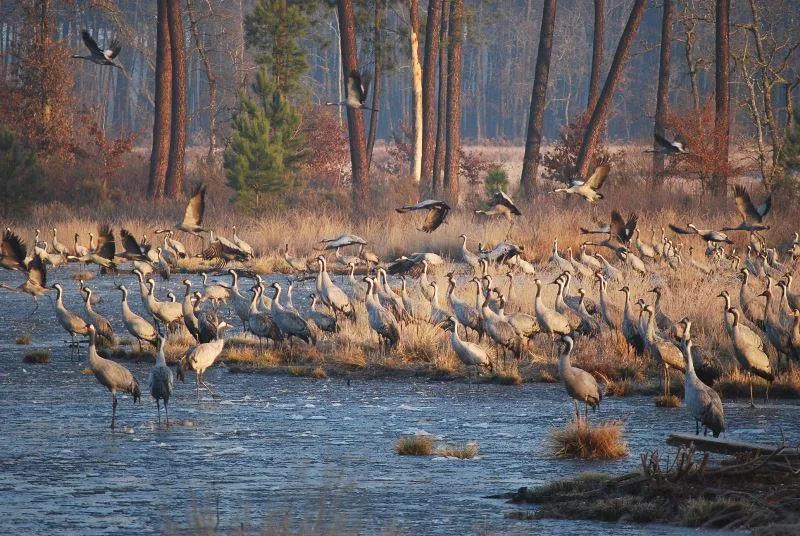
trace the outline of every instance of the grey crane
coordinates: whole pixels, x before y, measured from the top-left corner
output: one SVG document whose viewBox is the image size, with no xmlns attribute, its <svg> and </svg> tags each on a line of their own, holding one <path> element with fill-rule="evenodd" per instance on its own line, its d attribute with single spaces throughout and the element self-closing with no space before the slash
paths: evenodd
<svg viewBox="0 0 800 536">
<path fill-rule="evenodd" d="M 237 235 L 237 229 L 236 225 L 233 225 L 232 228 L 233 235 L 232 236 L 234 244 L 243 252 L 250 258 L 254 258 L 254 251 L 251 245 L 242 239 Z"/>
<path fill-rule="evenodd" d="M 680 370 L 682 372 L 685 370 L 683 357 L 681 351 L 672 341 L 667 339 L 656 333 L 656 320 L 655 308 L 651 305 L 646 305 L 642 311 L 648 314 L 646 331 L 644 340 L 645 346 L 650 354 L 656 362 L 661 364 L 663 370 L 663 374 L 662 378 L 664 390 L 664 396 L 670 396 L 671 384 L 670 369 Z"/>
<path fill-rule="evenodd" d="M 543 332 L 553 335 L 555 334 L 566 335 L 572 332 L 572 328 L 567 317 L 553 309 L 545 306 L 542 297 L 542 286 L 541 282 L 538 278 L 533 281 L 536 286 L 536 291 L 534 303 L 535 317 Z"/>
<path fill-rule="evenodd" d="M 406 213 L 410 211 L 418 211 L 423 210 L 427 211 L 424 223 L 418 230 L 427 233 L 431 233 L 441 226 L 445 221 L 447 216 L 452 208 L 446 203 L 439 200 L 427 199 L 416 204 L 410 205 L 405 205 L 395 210 L 399 213 Z"/>
<path fill-rule="evenodd" d="M 691 328 L 691 323 L 687 317 L 680 321 L 683 325 L 684 336 L 682 346 L 685 361 L 686 371 L 684 378 L 684 398 L 686 406 L 696 423 L 696 434 L 699 435 L 699 427 L 703 424 L 705 436 L 710 427 L 714 437 L 718 437 L 725 430 L 724 411 L 720 397 L 714 390 L 701 382 L 695 373 L 692 354 L 692 344 L 690 332 Z"/>
<path fill-rule="evenodd" d="M 251 300 L 243 296 L 240 291 L 238 285 L 238 272 L 232 268 L 228 272 L 232 278 L 232 282 L 230 288 L 230 297 L 234 312 L 241 319 L 243 332 L 247 330 L 247 325 L 251 312 Z"/>
<path fill-rule="evenodd" d="M 199 321 L 195 313 L 195 307 L 193 301 L 195 297 L 192 291 L 192 284 L 190 280 L 184 279 L 182 283 L 186 287 L 184 298 L 181 305 L 182 307 L 182 316 L 185 327 L 196 341 L 199 341 L 199 334 L 200 330 Z"/>
<path fill-rule="evenodd" d="M 168 403 L 173 391 L 174 381 L 173 373 L 170 367 L 166 364 L 166 360 L 164 352 L 166 341 L 164 337 L 160 335 L 158 337 L 158 350 L 154 366 L 151 370 L 148 381 L 150 392 L 157 405 L 158 419 L 160 424 L 160 401 L 163 401 L 165 412 L 167 425 L 169 425 L 168 408 Z"/>
<path fill-rule="evenodd" d="M 452 332 L 450 338 L 452 348 L 459 359 L 466 367 L 469 375 L 469 368 L 473 367 L 475 371 L 476 381 L 479 373 L 479 367 L 486 367 L 492 370 L 493 366 L 486 350 L 478 344 L 467 341 L 461 339 L 458 332 L 459 324 L 458 320 L 456 316 L 450 316 L 449 319 L 453 326 Z"/>
<path fill-rule="evenodd" d="M 421 277 L 423 273 L 427 274 L 428 267 L 436 267 L 444 265 L 444 259 L 435 253 L 425 252 L 423 253 L 413 253 L 407 256 L 403 256 L 395 260 L 387 269 L 388 275 L 407 275 L 417 278 Z M 427 288 L 427 281 L 421 283 L 424 292 L 429 292 Z"/>
<path fill-rule="evenodd" d="M 86 315 L 90 322 L 95 328 L 98 340 L 102 346 L 114 346 L 116 343 L 113 328 L 109 320 L 94 310 L 92 304 L 92 290 L 87 286 L 82 287 L 84 295 L 84 304 Z"/>
<path fill-rule="evenodd" d="M 53 250 L 61 256 L 65 257 L 70 253 L 67 247 L 58 241 L 57 236 L 57 229 L 52 227 L 52 236 L 53 234 L 52 244 Z"/>
<path fill-rule="evenodd" d="M 485 332 L 489 337 L 493 341 L 503 349 L 504 357 L 507 349 L 511 350 L 516 358 L 521 357 L 522 346 L 520 338 L 512 325 L 489 308 L 489 297 L 492 293 L 488 291 L 485 296 L 482 303 L 481 308 L 482 321 Z"/>
<path fill-rule="evenodd" d="M 447 298 L 454 315 L 458 320 L 460 324 L 464 326 L 466 336 L 468 329 L 471 329 L 478 334 L 479 340 L 483 340 L 484 331 L 481 314 L 478 308 L 471 306 L 454 295 L 456 285 L 453 271 L 446 275 L 448 281 Z"/>
<path fill-rule="evenodd" d="M 638 327 L 638 323 L 630 305 L 630 291 L 629 287 L 625 286 L 619 290 L 625 295 L 625 299 L 621 329 L 624 336 L 628 342 L 631 348 L 635 350 L 636 354 L 641 355 L 644 350 L 644 341 L 639 332 Z"/>
<path fill-rule="evenodd" d="M 355 263 L 350 263 L 348 266 L 350 270 L 348 276 L 348 280 L 350 284 L 353 295 L 356 301 L 360 302 L 364 302 L 366 298 L 366 291 L 365 287 L 356 280 L 354 275 L 356 266 Z"/>
<path fill-rule="evenodd" d="M 308 271 L 308 262 L 304 259 L 296 258 L 289 256 L 289 246 L 286 242 L 283 254 L 284 258 L 291 268 L 297 272 L 304 272 Z"/>
<path fill-rule="evenodd" d="M 263 291 L 263 287 L 259 284 L 254 286 L 252 289 L 253 296 L 249 304 L 248 330 L 259 338 L 259 349 L 262 350 L 262 339 L 266 338 L 276 343 L 284 340 L 284 335 L 275 322 L 270 312 L 266 312 L 260 311 L 258 305 L 260 296 Z"/>
<path fill-rule="evenodd" d="M 197 398 L 199 401 L 199 389 L 201 385 L 214 397 L 218 397 L 204 381 L 204 374 L 206 370 L 212 366 L 223 350 L 225 341 L 220 336 L 221 330 L 231 326 L 223 321 L 218 324 L 216 334 L 217 338 L 211 342 L 198 344 L 188 350 L 182 359 L 181 366 L 181 371 L 190 370 L 194 370 L 196 374 L 196 392 Z"/>
<path fill-rule="evenodd" d="M 738 362 L 741 369 L 744 370 L 748 378 L 750 394 L 750 405 L 754 408 L 752 384 L 752 375 L 754 374 L 764 379 L 768 382 L 767 393 L 768 397 L 769 386 L 774 379 L 769 358 L 765 352 L 744 335 L 746 332 L 744 328 L 739 322 L 739 310 L 735 307 L 730 307 L 727 312 L 731 314 L 733 318 L 730 335 L 734 350 L 734 354 Z"/>
<path fill-rule="evenodd" d="M 208 274 L 204 272 L 200 273 L 204 290 L 203 295 L 203 300 L 210 300 L 214 306 L 217 306 L 220 301 L 227 304 L 229 297 L 230 299 L 231 290 L 228 286 L 213 282 L 209 283 L 208 278 Z"/>
<path fill-rule="evenodd" d="M 607 291 L 607 283 L 602 273 L 598 271 L 595 276 L 600 286 L 599 299 L 601 316 L 610 329 L 615 331 L 621 328 L 623 317 L 622 310 L 615 304 L 610 302 Z"/>
<path fill-rule="evenodd" d="M 570 362 L 570 355 L 574 346 L 574 341 L 572 337 L 568 335 L 564 335 L 561 339 L 563 345 L 559 352 L 559 362 L 558 366 L 559 374 L 566 390 L 573 401 L 575 409 L 576 419 L 580 422 L 580 414 L 578 406 L 579 401 L 585 403 L 585 409 L 584 416 L 588 419 L 588 407 L 592 407 L 594 411 L 598 408 L 602 398 L 597 382 L 593 376 L 587 372 L 577 367 L 572 366 Z"/>
<path fill-rule="evenodd" d="M 768 195 L 764 202 L 758 206 L 754 205 L 747 190 L 741 185 L 734 185 L 734 196 L 737 210 L 742 218 L 742 223 L 755 222 L 760 224 L 772 208 L 772 194 Z M 769 229 L 769 226 L 759 226 L 759 229 L 746 229 L 750 231 Z"/>
<path fill-rule="evenodd" d="M 198 184 L 195 187 L 188 203 L 185 208 L 183 219 L 174 225 L 174 229 L 188 233 L 202 238 L 202 234 L 209 231 L 202 226 L 205 208 L 206 184 Z M 155 230 L 157 234 L 169 232 L 169 229 Z"/>
<path fill-rule="evenodd" d="M 88 357 L 89 366 L 98 382 L 109 390 L 112 395 L 112 411 L 111 430 L 115 428 L 117 402 L 117 393 L 128 393 L 132 395 L 134 403 L 139 402 L 141 397 L 141 390 L 138 382 L 132 373 L 124 366 L 111 360 L 100 357 L 96 350 L 96 335 L 95 328 L 89 324 L 88 329 L 89 338 Z"/>
<path fill-rule="evenodd" d="M 291 342 L 292 337 L 297 338 L 311 345 L 316 345 L 316 337 L 305 320 L 297 313 L 287 308 L 280 304 L 281 285 L 274 281 L 271 286 L 275 290 L 275 294 L 272 300 L 272 306 L 271 311 L 273 320 L 281 331 L 288 337 Z"/>
<path fill-rule="evenodd" d="M 361 74 L 358 70 L 354 69 L 349 73 L 345 90 L 346 100 L 341 102 L 326 102 L 326 105 L 339 106 L 345 106 L 355 109 L 366 109 L 375 112 L 379 111 L 365 105 L 371 79 L 369 73 Z"/>
<path fill-rule="evenodd" d="M 677 137 L 673 140 L 669 140 L 660 133 L 654 133 L 654 139 L 657 145 L 655 148 L 645 150 L 644 152 L 664 154 L 668 156 L 677 155 L 690 155 L 692 153 L 686 149 L 685 141 Z"/>
<path fill-rule="evenodd" d="M 556 237 L 553 242 L 552 250 L 551 259 L 556 268 L 563 272 L 573 272 L 574 268 L 572 264 L 566 259 L 560 256 L 558 250 L 558 240 Z"/>
<path fill-rule="evenodd" d="M 90 54 L 88 56 L 84 56 L 77 54 L 70 56 L 75 59 L 82 59 L 87 60 L 99 65 L 115 67 L 123 70 L 121 65 L 117 64 L 114 60 L 118 55 L 121 49 L 119 41 L 115 39 L 111 40 L 107 49 L 101 50 L 97 43 L 92 37 L 88 30 L 85 29 L 81 31 L 81 36 L 84 43 Z"/>
<path fill-rule="evenodd" d="M 316 294 L 313 292 L 310 296 L 312 300 L 309 313 L 309 316 L 314 323 L 322 332 L 335 333 L 339 331 L 337 319 L 333 316 L 323 311 L 319 311 L 316 307 L 319 300 Z"/>
<path fill-rule="evenodd" d="M 158 339 L 158 332 L 152 324 L 140 316 L 132 312 L 127 301 L 128 293 L 128 289 L 122 285 L 117 285 L 116 288 L 121 291 L 122 295 L 121 305 L 122 307 L 122 317 L 123 323 L 128 332 L 138 340 L 140 352 L 142 349 L 141 341 L 146 341 L 155 346 Z"/>
<path fill-rule="evenodd" d="M 764 301 L 759 300 L 753 294 L 749 292 L 748 287 L 749 271 L 745 268 L 740 269 L 742 281 L 739 293 L 739 303 L 745 318 L 760 328 L 764 329 L 765 314 L 766 314 Z"/>
<path fill-rule="evenodd" d="M 366 300 L 366 305 L 369 325 L 378 335 L 380 349 L 385 352 L 387 348 L 392 349 L 396 347 L 400 339 L 399 327 L 395 318 L 389 311 L 380 304 L 375 293 L 375 280 L 370 277 L 365 277 L 364 280 L 368 286 Z"/>
<path fill-rule="evenodd" d="M 324 239 L 320 240 L 320 242 L 326 245 L 321 249 L 326 250 L 334 250 L 341 247 L 345 247 L 353 245 L 367 245 L 367 241 L 359 236 L 352 234 L 342 234 L 337 237 Z"/>
<path fill-rule="evenodd" d="M 589 202 L 593 203 L 604 198 L 603 194 L 599 192 L 609 174 L 611 168 L 611 164 L 607 156 L 598 161 L 592 174 L 588 179 L 582 180 L 571 180 L 567 188 L 556 188 L 550 193 L 557 193 L 562 192 L 571 195 L 577 195 Z"/>
<path fill-rule="evenodd" d="M 542 332 L 535 317 L 523 312 L 514 312 L 506 314 L 504 309 L 506 302 L 504 295 L 495 287 L 494 292 L 498 295 L 499 306 L 497 314 L 503 320 L 509 323 L 517 334 L 521 341 L 526 339 L 529 343 L 535 334 Z"/>
<path fill-rule="evenodd" d="M 724 232 L 707 229 L 700 229 L 691 223 L 687 223 L 687 229 L 677 226 L 673 224 L 669 224 L 670 229 L 679 234 L 698 234 L 703 240 L 716 243 L 721 242 L 732 244 L 734 243 Z"/>
<path fill-rule="evenodd" d="M 316 258 L 320 267 L 316 281 L 316 287 L 317 293 L 322 302 L 334 311 L 334 315 L 341 313 L 355 322 L 356 316 L 355 308 L 346 293 L 340 288 L 333 283 L 327 271 L 327 265 L 325 257 L 321 255 Z"/>
<path fill-rule="evenodd" d="M 0 288 L 12 291 L 25 293 L 31 295 L 35 303 L 34 313 L 38 308 L 38 297 L 47 293 L 46 278 L 46 267 L 39 255 L 35 255 L 27 262 L 25 261 L 26 255 L 26 249 L 21 240 L 7 229 L 3 237 L 0 261 L 0 266 L 9 269 L 22 271 L 27 276 L 25 281 L 17 287 L 13 287 L 0 283 Z"/>
<path fill-rule="evenodd" d="M 431 306 L 430 301 L 416 298 L 410 294 L 407 288 L 405 276 L 400 276 L 401 282 L 401 292 L 400 296 L 405 310 L 412 319 L 423 321 L 429 321 L 431 314 Z"/>
<path fill-rule="evenodd" d="M 78 315 L 66 309 L 63 303 L 63 290 L 60 284 L 56 283 L 51 288 L 55 289 L 57 293 L 55 304 L 56 317 L 60 325 L 70 334 L 72 341 L 70 346 L 74 348 L 77 346 L 75 339 L 75 335 L 80 335 L 85 336 L 89 335 L 89 330 L 90 324 Z"/>
<path fill-rule="evenodd" d="M 462 259 L 467 265 L 471 267 L 476 274 L 478 273 L 479 257 L 475 254 L 470 251 L 467 247 L 467 242 L 468 238 L 466 234 L 462 234 L 458 237 L 462 239 L 461 253 Z"/>
</svg>

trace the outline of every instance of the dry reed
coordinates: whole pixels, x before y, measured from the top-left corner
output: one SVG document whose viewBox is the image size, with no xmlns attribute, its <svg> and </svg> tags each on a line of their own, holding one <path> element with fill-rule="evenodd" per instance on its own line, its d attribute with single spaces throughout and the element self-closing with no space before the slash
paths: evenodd
<svg viewBox="0 0 800 536">
<path fill-rule="evenodd" d="M 606 460 L 619 458 L 628 455 L 628 448 L 621 436 L 625 426 L 621 421 L 613 420 L 594 425 L 581 420 L 571 420 L 564 428 L 550 430 L 548 435 L 547 444 L 556 456 L 566 458 L 576 458 L 594 460 Z"/>
</svg>

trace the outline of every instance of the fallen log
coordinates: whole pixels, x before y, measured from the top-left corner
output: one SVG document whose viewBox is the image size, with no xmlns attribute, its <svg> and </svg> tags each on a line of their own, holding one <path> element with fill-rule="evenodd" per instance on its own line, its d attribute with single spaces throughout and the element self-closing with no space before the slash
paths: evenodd
<svg viewBox="0 0 800 536">
<path fill-rule="evenodd" d="M 697 450 L 727 455 L 750 454 L 767 456 L 776 453 L 780 451 L 781 456 L 792 458 L 800 457 L 800 451 L 796 448 L 786 448 L 780 445 L 772 445 L 739 441 L 735 440 L 718 438 L 689 434 L 679 434 L 671 434 L 667 437 L 666 444 L 673 446 L 687 446 L 694 444 Z"/>
</svg>

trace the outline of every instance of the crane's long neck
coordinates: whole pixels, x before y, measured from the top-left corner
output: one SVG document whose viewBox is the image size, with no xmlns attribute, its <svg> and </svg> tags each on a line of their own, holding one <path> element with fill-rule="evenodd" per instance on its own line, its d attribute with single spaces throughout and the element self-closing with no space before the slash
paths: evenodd
<svg viewBox="0 0 800 536">
<path fill-rule="evenodd" d="M 123 316 L 129 316 L 131 315 L 131 311 L 128 302 L 128 295 L 127 290 L 123 290 L 122 293 L 121 307 L 122 307 Z"/>
<path fill-rule="evenodd" d="M 653 311 L 642 310 L 648 313 L 647 325 L 647 329 L 646 333 L 648 341 L 653 342 L 655 335 L 655 315 Z"/>
<path fill-rule="evenodd" d="M 250 301 L 250 308 L 249 313 L 251 316 L 258 313 L 258 297 L 260 293 L 258 288 L 253 291 L 253 295 Z"/>
<path fill-rule="evenodd" d="M 163 339 L 159 339 L 159 348 L 158 352 L 156 356 L 156 360 L 155 365 L 158 367 L 167 367 L 166 362 L 164 350 L 165 342 Z"/>
<path fill-rule="evenodd" d="M 692 347 L 693 345 L 691 340 L 687 340 L 685 343 L 686 359 L 687 362 L 686 367 L 686 374 L 689 376 L 696 377 L 693 360 L 692 351 Z"/>
<path fill-rule="evenodd" d="M 566 343 L 566 345 L 559 353 L 559 362 L 558 366 L 560 375 L 563 378 L 565 372 L 571 370 L 570 355 L 572 347 L 570 343 Z"/>
<path fill-rule="evenodd" d="M 282 307 L 280 304 L 280 297 L 282 292 L 282 288 L 280 286 L 277 286 L 273 287 L 275 291 L 272 302 L 272 309 L 281 309 Z"/>
</svg>

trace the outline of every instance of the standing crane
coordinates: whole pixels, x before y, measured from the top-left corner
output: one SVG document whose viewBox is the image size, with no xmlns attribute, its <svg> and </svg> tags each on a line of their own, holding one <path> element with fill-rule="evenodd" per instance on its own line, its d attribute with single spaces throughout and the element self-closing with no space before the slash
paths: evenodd
<svg viewBox="0 0 800 536">
<path fill-rule="evenodd" d="M 692 352 L 692 343 L 690 334 L 691 322 L 687 317 L 680 321 L 683 328 L 683 339 L 682 348 L 686 364 L 686 371 L 684 381 L 684 392 L 685 404 L 696 423 L 696 435 L 699 435 L 699 428 L 702 423 L 704 427 L 704 436 L 711 429 L 714 437 L 718 437 L 725 430 L 724 411 L 720 397 L 714 390 L 703 383 L 695 373 Z"/>
<path fill-rule="evenodd" d="M 168 410 L 168 403 L 173 391 L 174 379 L 173 372 L 166 363 L 164 349 L 166 342 L 165 338 L 159 334 L 158 339 L 158 350 L 154 367 L 151 370 L 148 381 L 150 392 L 156 403 L 158 414 L 158 420 L 160 424 L 160 405 L 159 401 L 163 401 L 165 412 L 167 425 L 169 425 Z"/>
<path fill-rule="evenodd" d="M 88 351 L 89 367 L 99 383 L 107 388 L 112 393 L 112 411 L 111 430 L 115 428 L 117 397 L 118 392 L 128 393 L 132 395 L 134 403 L 139 402 L 141 397 L 141 390 L 138 382 L 132 373 L 124 366 L 111 360 L 100 357 L 96 350 L 96 332 L 94 326 L 88 325 L 88 332 L 90 340 Z"/>
<path fill-rule="evenodd" d="M 578 401 L 585 403 L 584 419 L 588 418 L 588 407 L 591 406 L 595 411 L 598 407 L 602 399 L 602 395 L 599 390 L 597 382 L 593 376 L 582 369 L 572 366 L 570 362 L 570 355 L 574 346 L 574 341 L 572 337 L 568 335 L 563 335 L 561 340 L 564 344 L 559 353 L 559 361 L 558 368 L 560 376 L 567 392 L 572 399 L 575 407 L 576 420 L 580 422 L 580 414 L 578 406 Z"/>
</svg>

